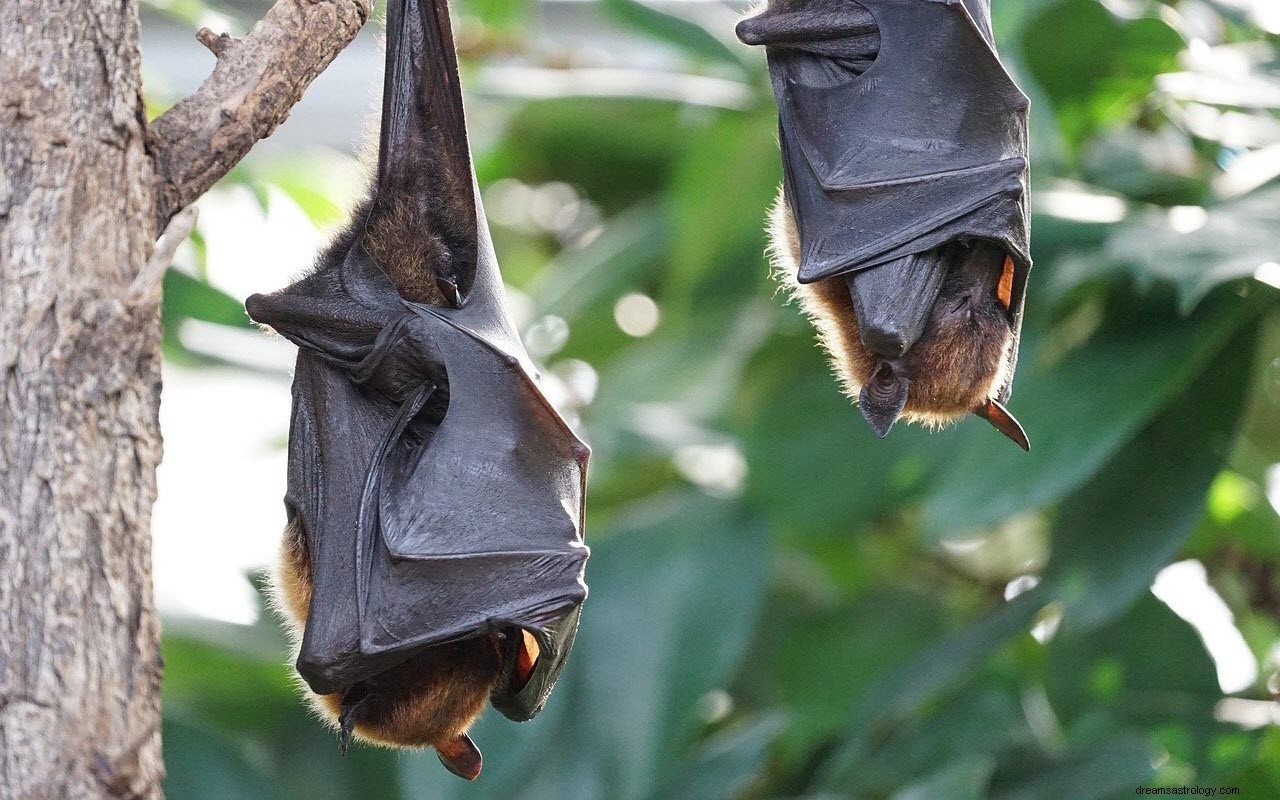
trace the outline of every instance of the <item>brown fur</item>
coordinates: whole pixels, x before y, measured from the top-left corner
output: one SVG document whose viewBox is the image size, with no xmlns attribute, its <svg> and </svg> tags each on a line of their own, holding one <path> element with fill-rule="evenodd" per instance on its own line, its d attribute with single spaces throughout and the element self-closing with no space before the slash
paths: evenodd
<svg viewBox="0 0 1280 800">
<path fill-rule="evenodd" d="M 417 216 L 411 203 L 395 199 L 380 204 L 368 221 L 364 243 L 373 259 L 379 264 L 405 299 L 415 302 L 439 305 L 446 301 L 436 282 L 433 265 L 447 261 L 449 256 L 448 248 L 441 238 L 422 227 L 422 220 Z"/>
<path fill-rule="evenodd" d="M 997 302 L 994 287 L 999 275 L 992 276 L 992 294 L 975 303 L 979 314 L 948 314 L 966 287 L 957 274 L 949 274 L 922 338 L 899 360 L 911 382 L 902 418 L 931 425 L 944 425 L 973 411 L 989 397 L 994 397 L 1006 379 L 1013 331 L 1003 315 L 987 313 Z M 817 329 L 819 341 L 827 351 L 846 395 L 855 400 L 881 358 L 862 343 L 859 326 L 845 280 L 838 276 L 803 285 L 795 281 L 801 254 L 798 234 L 789 205 L 781 192 L 770 216 L 770 248 L 776 276 L 785 284 Z"/>
<path fill-rule="evenodd" d="M 355 716 L 354 734 L 363 740 L 394 747 L 444 746 L 467 730 L 480 714 L 502 671 L 497 649 L 491 638 L 483 637 L 426 648 L 400 664 L 361 683 L 367 695 Z M 272 590 L 275 604 L 287 620 L 296 647 L 300 642 L 312 600 L 312 578 L 307 542 L 298 517 L 287 525 L 281 546 L 280 567 L 273 577 Z M 334 727 L 342 710 L 342 694 L 315 695 L 304 688 L 317 712 Z"/>
</svg>

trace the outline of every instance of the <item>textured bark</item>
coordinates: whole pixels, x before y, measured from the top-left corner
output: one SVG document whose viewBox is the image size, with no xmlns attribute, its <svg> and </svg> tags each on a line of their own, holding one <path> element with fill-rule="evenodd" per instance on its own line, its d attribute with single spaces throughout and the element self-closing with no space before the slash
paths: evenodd
<svg viewBox="0 0 1280 800">
<path fill-rule="evenodd" d="M 163 253 L 149 261 L 158 225 L 201 194 L 283 119 L 306 85 L 345 45 L 368 16 L 368 0 L 282 0 L 244 43 L 220 42 L 223 60 L 200 92 L 173 110 L 149 137 L 140 91 L 137 0 L 0 0 L 0 798 L 159 797 L 161 789 L 158 626 L 152 599 L 149 524 L 161 447 L 158 419 L 160 388 L 159 278 L 167 261 Z"/>
<path fill-rule="evenodd" d="M 163 772 L 160 755 L 158 626 L 152 604 L 149 521 L 161 448 L 157 417 L 160 386 L 159 329 L 156 298 L 131 302 L 128 288 L 152 248 L 154 217 L 153 171 L 145 147 L 135 0 L 0 0 L 0 795 L 26 798 L 158 795 Z"/>
<path fill-rule="evenodd" d="M 245 155 L 255 142 L 269 135 L 279 126 L 310 83 L 355 36 L 369 16 L 371 0 L 280 0 L 241 41 L 203 29 L 197 38 L 217 56 L 217 66 L 198 91 L 156 119 L 151 128 L 161 182 L 156 213 L 161 226 L 179 210 L 193 202 Z"/>
</svg>

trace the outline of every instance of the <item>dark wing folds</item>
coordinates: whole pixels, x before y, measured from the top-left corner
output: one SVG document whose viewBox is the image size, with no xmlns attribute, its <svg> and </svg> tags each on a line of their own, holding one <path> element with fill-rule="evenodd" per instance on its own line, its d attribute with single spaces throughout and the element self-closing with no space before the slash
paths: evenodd
<svg viewBox="0 0 1280 800">
<path fill-rule="evenodd" d="M 801 284 L 888 264 L 907 281 L 914 279 L 904 260 L 959 239 L 986 239 L 1000 243 L 1016 262 L 1011 313 L 1016 331 L 1019 327 L 1029 266 L 1027 99 L 1001 65 L 992 41 L 988 0 L 776 0 L 761 14 L 740 24 L 739 33 L 747 43 L 766 45 L 778 109 L 786 191 L 799 231 L 801 258 L 798 279 Z M 877 37 L 866 33 L 873 24 Z"/>
<path fill-rule="evenodd" d="M 582 541 L 582 510 L 587 450 L 542 396 L 522 360 L 453 322 L 459 311 L 401 302 L 373 307 L 352 299 L 341 287 L 354 285 L 374 297 L 386 279 L 360 247 L 350 252 L 328 297 L 316 296 L 316 282 L 248 300 L 250 315 L 301 345 L 295 380 L 287 504 L 292 515 L 301 515 L 310 550 L 315 591 L 299 659 L 299 671 L 317 693 L 330 693 L 390 667 L 424 646 L 520 627 L 553 642 L 587 594 L 582 574 L 588 551 Z M 549 646 L 542 672 L 557 665 Z"/>
<path fill-rule="evenodd" d="M 466 138 L 454 51 L 445 0 L 397 0 L 389 3 L 386 86 L 378 179 L 368 213 L 379 214 L 385 201 L 409 202 L 421 225 L 444 242 L 448 263 L 433 265 L 449 305 L 424 305 L 406 301 L 365 248 L 361 222 L 316 272 L 270 296 L 254 295 L 245 304 L 251 316 L 299 345 L 289 452 L 288 512 L 305 530 L 313 576 L 313 595 L 298 662 L 299 672 L 315 692 L 327 695 L 389 668 L 427 646 L 483 635 L 530 631 L 541 647 L 541 656 L 518 690 L 507 684 L 495 692 L 493 703 L 506 715 L 525 720 L 541 709 L 571 647 L 584 597 L 583 497 L 588 450 L 546 400 L 505 306 L 503 285 L 474 182 Z"/>
</svg>

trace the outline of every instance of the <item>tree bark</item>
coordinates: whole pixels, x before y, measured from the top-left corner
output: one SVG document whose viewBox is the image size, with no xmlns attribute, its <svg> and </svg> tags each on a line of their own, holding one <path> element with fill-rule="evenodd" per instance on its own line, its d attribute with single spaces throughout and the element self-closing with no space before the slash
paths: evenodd
<svg viewBox="0 0 1280 800">
<path fill-rule="evenodd" d="M 156 298 L 133 303 L 127 292 L 155 237 L 153 171 L 145 146 L 136 2 L 113 0 L 4 0 L 0 14 L 0 238 L 0 788 L 6 797 L 159 796 L 163 772 L 160 749 L 158 625 L 152 602 L 149 521 L 161 448 L 158 424 L 160 382 L 159 327 Z"/>
<path fill-rule="evenodd" d="M 247 87 L 234 98 L 204 88 L 215 114 L 189 99 L 156 141 L 148 131 L 141 94 L 137 0 L 0 0 L 0 798 L 159 797 L 162 783 L 159 630 L 152 595 L 149 525 L 161 448 L 158 418 L 160 383 L 159 277 L 165 264 L 148 264 L 159 226 L 234 165 L 254 141 L 274 130 L 307 84 L 354 36 L 369 14 L 369 0 L 280 0 L 272 12 L 295 33 L 270 39 L 277 51 L 251 61 L 301 76 L 282 87 L 224 69 L 217 87 Z M 164 145 L 183 146 L 195 140 L 214 152 L 193 177 L 160 167 L 179 163 Z M 219 141 L 218 119 L 234 127 Z"/>
</svg>

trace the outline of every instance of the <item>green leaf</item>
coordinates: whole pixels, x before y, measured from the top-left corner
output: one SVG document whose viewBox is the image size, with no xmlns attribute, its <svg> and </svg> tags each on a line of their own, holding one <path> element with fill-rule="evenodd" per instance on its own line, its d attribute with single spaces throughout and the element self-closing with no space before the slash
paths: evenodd
<svg viewBox="0 0 1280 800">
<path fill-rule="evenodd" d="M 770 745 L 785 725 L 776 715 L 754 721 L 743 727 L 720 733 L 697 748 L 698 757 L 679 786 L 670 790 L 665 796 L 677 800 L 733 800 L 744 795 L 764 767 Z"/>
<path fill-rule="evenodd" d="M 860 525 L 900 503 L 938 464 L 946 464 L 954 438 L 951 434 L 937 435 L 915 426 L 900 426 L 884 441 L 876 438 L 849 399 L 844 396 L 818 348 L 806 322 L 800 335 L 784 338 L 776 337 L 748 367 L 749 383 L 737 414 L 744 428 L 743 445 L 749 466 L 747 497 L 766 515 L 779 525 L 809 531 L 850 535 Z"/>
<path fill-rule="evenodd" d="M 1200 157 L 1189 135 L 1170 126 L 1151 132 L 1132 126 L 1107 131 L 1088 140 L 1081 148 L 1080 167 L 1082 177 L 1094 185 L 1120 194 L 1131 200 L 1168 206 L 1205 204 L 1210 198 L 1212 167 L 1209 161 Z"/>
<path fill-rule="evenodd" d="M 926 537 L 935 540 L 963 536 L 966 532 L 992 525 L 1020 511 L 1052 503 L 1083 483 L 1154 414 L 1206 369 L 1242 324 L 1257 313 L 1257 304 L 1225 296 L 1184 321 L 1168 314 L 1136 319 L 1128 326 L 1102 333 L 1058 363 L 1044 363 L 1037 347 L 1045 347 L 1045 339 L 1027 343 L 1010 408 L 1024 423 L 1032 443 L 1032 452 L 1023 455 L 978 419 L 962 422 L 964 439 L 936 481 L 936 490 L 926 503 L 922 529 Z"/>
<path fill-rule="evenodd" d="M 1280 202 L 1280 185 L 1207 209 L 1149 210 L 1116 226 L 1100 250 L 1079 252 L 1061 261 L 1049 276 L 1051 293 L 1060 295 L 1089 280 L 1116 275 L 1130 275 L 1143 284 L 1163 282 L 1177 289 L 1180 311 L 1188 314 L 1211 290 L 1227 282 L 1252 276 L 1262 263 L 1280 260 L 1280 248 L 1273 229 L 1276 209 Z M 1173 223 L 1188 217 L 1201 227 L 1189 232 L 1179 232 Z"/>
<path fill-rule="evenodd" d="M 1087 800 L 1131 796 L 1136 787 L 1146 785 L 1154 772 L 1152 765 L 1155 755 L 1152 748 L 1141 735 L 1129 733 L 1082 752 L 1073 752 L 1044 766 L 1015 786 L 992 794 L 996 800 L 1060 800 L 1064 798 Z"/>
<path fill-rule="evenodd" d="M 601 0 L 605 9 L 611 16 L 641 32 L 672 45 L 691 57 L 739 66 L 743 63 L 737 53 L 705 28 L 691 21 L 655 9 L 635 0 Z"/>
<path fill-rule="evenodd" d="M 982 800 L 987 797 L 987 787 L 995 766 L 994 758 L 972 757 L 957 761 L 894 794 L 892 800 Z"/>
<path fill-rule="evenodd" d="M 531 0 L 465 0 L 461 5 L 464 10 L 476 16 L 486 25 L 503 30 L 518 30 L 527 25 L 531 4 Z"/>
<path fill-rule="evenodd" d="M 876 679 L 899 668 L 944 633 L 943 610 L 933 596 L 895 587 L 874 591 L 829 611 L 819 611 L 806 607 L 794 596 L 773 604 L 764 625 L 764 638 L 754 649 L 770 695 L 782 704 L 792 722 L 784 736 L 789 751 L 800 753 L 845 727 L 858 700 Z"/>
<path fill-rule="evenodd" d="M 533 722 L 518 726 L 489 713 L 472 734 L 489 759 L 479 783 L 466 786 L 445 772 L 431 755 L 404 760 L 402 778 L 405 787 L 437 799 L 508 797 L 556 800 L 568 797 L 643 798 L 666 795 L 664 788 L 682 783 L 694 762 L 689 746 L 700 728 L 699 702 L 709 690 L 725 687 L 744 654 L 762 600 L 766 550 L 763 528 L 725 503 L 686 493 L 657 498 L 627 515 L 625 526 L 606 535 L 589 562 L 591 593 L 584 608 L 575 651 L 544 712 Z"/>
<path fill-rule="evenodd" d="M 671 269 L 661 298 L 684 313 L 706 315 L 760 293 L 758 287 L 771 285 L 765 252 L 764 217 L 777 192 L 781 175 L 778 158 L 760 156 L 776 152 L 776 133 L 772 124 L 762 124 L 758 116 L 722 115 L 714 124 L 704 127 L 688 142 L 672 177 L 668 206 L 672 232 Z"/>
<path fill-rule="evenodd" d="M 1042 587 L 1054 594 L 1064 606 L 1063 630 L 1083 629 L 1103 622 L 1126 607 L 1150 586 L 1157 572 L 1176 555 L 1203 511 L 1206 492 L 1230 451 L 1248 383 L 1258 329 L 1253 324 L 1214 355 L 1209 368 L 1139 436 L 1123 448 L 1078 491 L 1064 501 L 1054 525 L 1051 556 L 1044 570 Z"/>
<path fill-rule="evenodd" d="M 164 795 L 191 800 L 221 800 L 230 797 L 270 800 L 289 797 L 260 764 L 253 763 L 242 743 L 195 723 L 166 714 L 163 733 L 163 751 L 166 773 Z"/>
<path fill-rule="evenodd" d="M 660 193 L 684 140 L 701 120 L 684 112 L 676 102 L 633 97 L 561 97 L 524 103 L 511 118 L 498 148 L 476 166 L 482 182 L 502 177 L 515 177 L 528 181 L 560 180 L 581 188 L 582 193 L 609 215 L 643 202 L 653 202 L 655 194 Z M 503 164 L 501 174 L 486 174 L 481 169 L 485 160 Z"/>
<path fill-rule="evenodd" d="M 871 755 L 877 741 L 923 704 L 947 689 L 968 679 L 971 673 L 997 648 L 1019 633 L 1025 633 L 1043 605 L 1044 594 L 1034 589 L 1006 603 L 964 629 L 941 640 L 903 666 L 895 669 L 879 680 L 864 694 L 850 720 L 842 746 L 822 766 L 818 775 L 819 785 L 831 789 L 856 784 L 866 761 Z"/>
<path fill-rule="evenodd" d="M 196 319 L 217 324 L 250 329 L 255 328 L 244 309 L 243 303 L 213 286 L 176 269 L 170 268 L 165 273 L 163 284 L 163 298 L 162 319 L 168 334 L 176 333 L 178 323 L 184 319 Z"/>
<path fill-rule="evenodd" d="M 555 314 L 573 323 L 589 309 L 606 303 L 610 310 L 617 298 L 630 288 L 643 286 L 666 251 L 667 226 L 664 216 L 654 206 L 642 205 L 609 219 L 598 237 L 581 249 L 564 251 L 546 267 L 528 290 L 540 314 Z"/>
<path fill-rule="evenodd" d="M 1147 592 L 1125 614 L 1104 625 L 1077 636 L 1065 629 L 1050 642 L 1046 654 L 1046 688 L 1056 713 L 1067 726 L 1086 714 L 1093 718 L 1089 724 L 1096 726 L 1098 713 L 1106 715 L 1117 730 L 1135 725 L 1151 725 L 1168 719 L 1193 719 L 1200 723 L 1212 721 L 1213 706 L 1221 697 L 1215 666 L 1196 632 L 1162 602 Z"/>
<path fill-rule="evenodd" d="M 1095 0 L 1062 0 L 1041 10 L 1022 28 L 1021 60 L 1057 111 L 1059 123 L 1069 141 L 1076 144 L 1097 127 L 1125 120 L 1153 89 L 1155 76 L 1177 66 L 1176 58 L 1185 43 L 1175 30 L 1158 18 L 1148 17 L 1122 22 Z"/>
</svg>

